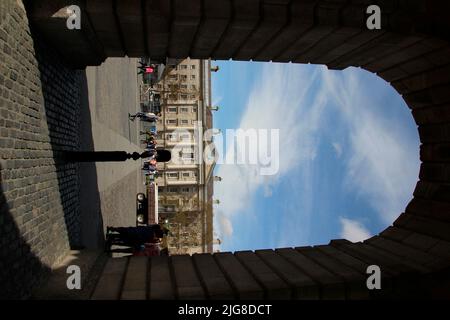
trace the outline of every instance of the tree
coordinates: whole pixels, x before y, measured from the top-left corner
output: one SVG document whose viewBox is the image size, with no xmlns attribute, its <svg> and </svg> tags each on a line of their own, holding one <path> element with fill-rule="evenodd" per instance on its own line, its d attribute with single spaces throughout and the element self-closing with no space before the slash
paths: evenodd
<svg viewBox="0 0 450 320">
<path fill-rule="evenodd" d="M 194 209 L 183 206 L 179 206 L 176 210 L 174 217 L 170 219 L 171 231 L 171 236 L 169 240 L 170 246 L 177 248 L 171 250 L 171 254 L 184 254 L 191 248 L 197 247 L 201 245 L 212 245 L 213 237 L 213 232 L 212 223 L 213 213 L 212 200 L 208 200 L 202 205 Z"/>
<path fill-rule="evenodd" d="M 177 100 L 180 94 L 184 94 L 188 95 L 188 100 L 194 100 L 199 98 L 200 94 L 199 85 L 194 88 L 190 87 L 182 80 L 184 75 L 180 74 L 177 74 L 177 78 L 171 78 L 171 76 L 175 76 L 170 72 L 175 69 L 172 67 L 166 67 L 167 72 L 164 74 L 160 81 L 151 86 L 147 84 L 142 85 L 141 92 L 141 99 L 151 91 L 161 94 L 162 101 L 166 102 L 170 100 Z M 177 96 L 177 99 L 171 99 L 171 95 Z M 161 88 L 155 88 L 155 86 L 161 86 Z M 193 99 L 192 96 L 196 96 Z"/>
</svg>

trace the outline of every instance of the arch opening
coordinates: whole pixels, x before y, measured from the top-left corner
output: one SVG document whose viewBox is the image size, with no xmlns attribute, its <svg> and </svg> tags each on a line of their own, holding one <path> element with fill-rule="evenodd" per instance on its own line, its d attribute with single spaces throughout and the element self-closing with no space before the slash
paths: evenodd
<svg viewBox="0 0 450 320">
<path fill-rule="evenodd" d="M 353 67 L 341 71 L 331 70 L 319 65 L 234 62 L 217 62 L 221 71 L 213 76 L 213 100 L 221 105 L 221 112 L 216 113 L 215 124 L 224 134 L 214 142 L 222 154 L 215 173 L 225 179 L 215 184 L 215 195 L 221 202 L 215 209 L 215 229 L 223 242 L 218 250 L 228 251 L 327 244 L 331 239 L 342 238 L 357 242 L 378 234 L 392 224 L 408 204 L 419 176 L 419 138 L 417 127 L 405 102 L 390 84 L 371 72 Z M 278 162 L 270 175 L 261 174 L 261 168 L 268 165 L 259 157 L 257 163 L 251 161 L 250 152 L 268 152 L 271 162 Z M 276 149 L 267 136 L 259 136 L 257 130 L 279 130 Z M 239 134 L 250 136 L 253 129 L 259 139 L 252 149 L 250 140 L 239 139 Z M 236 147 L 234 162 L 226 157 Z M 237 164 L 241 151 L 246 164 Z M 227 136 L 227 129 L 242 129 L 241 133 L 231 130 Z"/>
<path fill-rule="evenodd" d="M 65 8 L 65 2 L 46 2 L 42 5 L 33 2 L 27 12 L 42 35 L 72 66 L 83 68 L 87 65 L 98 65 L 108 56 L 139 56 L 149 53 L 156 57 L 183 57 L 251 60 L 314 63 L 322 63 L 331 68 L 342 69 L 349 66 L 360 66 L 381 76 L 402 94 L 419 126 L 421 167 L 413 198 L 393 226 L 363 243 L 349 243 L 345 241 L 332 241 L 330 245 L 272 251 L 175 257 L 145 260 L 131 259 L 117 275 L 117 291 L 108 290 L 108 277 L 101 278 L 92 297 L 126 298 L 142 292 L 139 298 L 245 297 L 258 298 L 352 298 L 369 296 L 365 288 L 355 290 L 353 284 L 360 285 L 367 264 L 379 264 L 389 279 L 406 276 L 414 285 L 408 286 L 392 280 L 390 290 L 381 292 L 385 296 L 409 295 L 448 296 L 448 272 L 450 253 L 450 178 L 449 171 L 450 151 L 450 96 L 448 28 L 447 9 L 443 4 L 419 1 L 412 7 L 407 2 L 399 2 L 394 6 L 383 7 L 383 23 L 381 32 L 365 30 L 362 7 L 352 2 L 331 3 L 324 1 L 214 1 L 205 6 L 200 0 L 192 0 L 193 7 L 186 7 L 182 1 L 161 1 L 151 9 L 151 1 L 128 1 L 116 6 L 114 1 L 89 2 L 82 8 L 85 18 L 82 31 L 67 31 L 65 19 L 52 13 Z M 18 51 L 23 41 L 5 29 L 8 36 L 0 39 L 11 44 L 5 47 L 5 54 Z M 150 269 L 135 276 L 142 281 L 128 281 L 126 276 L 138 267 Z M 435 271 L 439 283 L 433 282 L 426 276 Z M 266 284 L 268 272 L 276 280 Z M 5 60 L 15 67 L 16 58 Z M 11 74 L 8 84 L 18 76 Z M 113 264 L 109 258 L 105 271 Z M 10 9 L 13 2 L 9 1 L 6 10 Z M 217 270 L 212 279 L 210 270 Z M 299 278 L 309 280 L 299 284 Z M 166 281 L 152 282 L 163 277 Z M 244 279 L 247 287 L 240 286 Z M 8 92 L 2 95 L 8 99 Z"/>
</svg>

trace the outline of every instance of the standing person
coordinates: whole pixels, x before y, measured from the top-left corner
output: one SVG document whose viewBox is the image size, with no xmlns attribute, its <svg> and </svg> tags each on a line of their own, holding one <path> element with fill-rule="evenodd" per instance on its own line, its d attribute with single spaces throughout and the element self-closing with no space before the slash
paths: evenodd
<svg viewBox="0 0 450 320">
<path fill-rule="evenodd" d="M 137 67 L 140 69 L 141 69 L 149 64 L 145 62 L 143 62 L 143 60 L 146 61 L 143 59 L 141 59 L 137 62 L 141 65 Z"/>
<path fill-rule="evenodd" d="M 136 117 L 140 119 L 142 121 L 155 122 L 158 120 L 158 116 L 153 113 L 149 112 L 137 112 L 136 114 L 132 115 L 129 113 L 128 115 L 130 120 L 133 121 L 134 121 Z"/>
<path fill-rule="evenodd" d="M 154 135 L 149 131 L 140 131 L 141 136 L 142 135 L 144 134 L 146 135 L 145 140 L 140 140 L 143 142 L 147 143 L 151 142 L 149 143 L 155 143 L 156 145 L 156 141 Z"/>
<path fill-rule="evenodd" d="M 132 255 L 135 256 L 157 256 L 161 255 L 160 243 L 146 243 L 142 246 L 141 246 L 140 250 L 133 250 Z"/>
<path fill-rule="evenodd" d="M 147 146 L 146 149 L 151 150 L 155 150 L 156 148 L 156 141 L 152 141 L 154 142 L 147 142 Z"/>
<path fill-rule="evenodd" d="M 146 135 L 146 139 L 150 141 L 151 141 L 155 139 L 154 135 L 151 131 L 147 130 L 148 131 L 140 131 L 140 135 Z"/>
<path fill-rule="evenodd" d="M 153 172 L 157 170 L 157 166 L 156 168 L 157 163 L 156 159 L 153 158 L 148 161 L 145 161 L 143 164 L 142 170 L 144 170 L 148 171 Z"/>
<path fill-rule="evenodd" d="M 149 62 L 151 61 L 144 61 L 142 59 L 138 61 L 139 65 L 136 67 L 140 70 L 145 70 L 147 68 L 153 68 L 154 70 L 154 65 Z"/>
<path fill-rule="evenodd" d="M 139 67 L 140 70 L 139 70 L 137 74 L 150 74 L 154 72 L 154 68 L 150 66 L 146 66 L 144 67 Z"/>
<path fill-rule="evenodd" d="M 154 140 L 141 140 L 141 143 L 145 144 L 147 148 L 151 149 L 149 148 L 155 149 L 157 144 L 158 143 Z M 153 146 L 150 146 L 151 145 Z"/>
<path fill-rule="evenodd" d="M 138 249 L 146 243 L 152 243 L 157 242 L 159 238 L 163 238 L 163 236 L 168 234 L 168 230 L 162 227 L 158 224 L 147 225 L 149 226 L 125 227 L 107 227 L 107 239 L 110 244 L 119 244 L 127 246 Z"/>
</svg>

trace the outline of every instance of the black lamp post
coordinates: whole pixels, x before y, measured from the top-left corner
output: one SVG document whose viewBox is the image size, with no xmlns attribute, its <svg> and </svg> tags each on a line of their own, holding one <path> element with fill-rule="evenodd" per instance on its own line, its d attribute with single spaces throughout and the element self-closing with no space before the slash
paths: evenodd
<svg viewBox="0 0 450 320">
<path fill-rule="evenodd" d="M 170 161 L 171 157 L 171 152 L 168 150 L 162 149 L 158 149 L 154 151 L 145 151 L 139 154 L 138 152 L 128 153 L 124 151 L 69 151 L 63 152 L 61 156 L 61 160 L 68 162 L 121 162 L 125 161 L 129 159 L 137 160 L 143 158 L 147 158 L 153 156 L 155 153 L 155 158 L 157 162 L 166 162 Z"/>
</svg>

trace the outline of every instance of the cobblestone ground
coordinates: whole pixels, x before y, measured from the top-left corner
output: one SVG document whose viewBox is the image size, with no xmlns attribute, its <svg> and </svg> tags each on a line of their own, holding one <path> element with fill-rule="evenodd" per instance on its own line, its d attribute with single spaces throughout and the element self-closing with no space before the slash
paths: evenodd
<svg viewBox="0 0 450 320">
<path fill-rule="evenodd" d="M 86 71 L 74 71 L 66 67 L 55 50 L 49 47 L 30 29 L 25 11 L 19 0 L 1 0 L 0 5 L 0 160 L 0 298 L 26 298 L 30 296 L 33 288 L 46 279 L 51 267 L 62 261 L 72 248 L 82 246 L 97 247 L 101 244 L 105 222 L 129 225 L 134 222 L 134 197 L 141 184 L 138 163 L 114 166 L 110 164 L 64 164 L 56 160 L 63 150 L 137 150 L 136 141 L 137 124 L 129 125 L 126 116 L 128 112 L 136 110 L 136 80 L 125 79 L 131 87 L 116 91 L 121 84 L 113 80 L 105 83 L 104 76 L 119 75 L 126 69 L 130 78 L 134 74 L 134 61 L 128 60 L 124 63 L 117 61 Z M 121 103 L 108 103 L 108 97 Z M 98 77 L 92 77 L 91 71 L 95 72 Z M 125 103 L 127 108 L 120 109 Z"/>
</svg>

